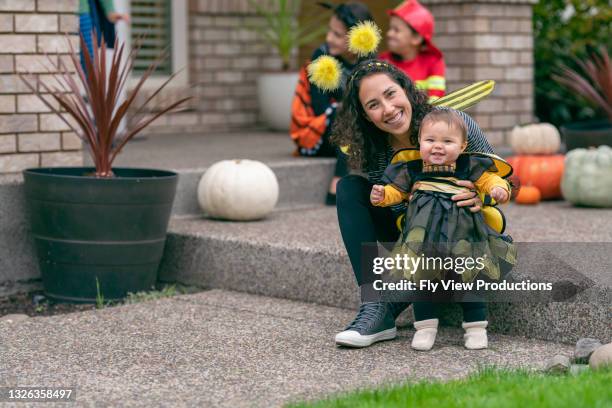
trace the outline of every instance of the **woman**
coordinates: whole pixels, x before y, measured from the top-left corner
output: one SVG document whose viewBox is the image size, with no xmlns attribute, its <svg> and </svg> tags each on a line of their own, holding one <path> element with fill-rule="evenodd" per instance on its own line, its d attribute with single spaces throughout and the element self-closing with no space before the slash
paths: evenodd
<svg viewBox="0 0 612 408">
<path fill-rule="evenodd" d="M 364 269 L 361 265 L 372 265 L 375 254 L 365 250 L 362 260 L 362 245 L 366 243 L 394 243 L 398 237 L 397 217 L 405 210 L 405 203 L 390 207 L 375 207 L 370 202 L 370 193 L 374 184 L 381 184 L 381 178 L 395 150 L 416 147 L 422 118 L 434 108 L 428 102 L 428 95 L 417 89 L 408 77 L 391 64 L 383 61 L 369 60 L 359 64 L 349 78 L 342 105 L 335 122 L 332 141 L 341 146 L 348 146 L 348 164 L 366 174 L 368 179 L 355 175 L 349 175 L 341 179 L 337 187 L 337 211 L 341 232 L 357 282 L 360 287 L 363 301 L 356 317 L 336 338 L 336 344 L 355 347 L 366 347 L 378 341 L 393 339 L 396 335 L 395 318 L 407 307 L 409 303 L 388 303 L 368 300 L 364 294 L 371 288 L 374 277 L 370 268 Z M 458 112 L 467 125 L 468 143 L 466 151 L 473 152 L 494 153 L 478 125 L 466 113 Z M 458 206 L 469 206 L 473 212 L 481 210 L 482 202 L 473 191 L 453 196 Z M 461 185 L 474 190 L 474 185 L 469 181 L 457 181 Z"/>
<path fill-rule="evenodd" d="M 332 92 L 326 92 L 309 82 L 305 65 L 300 72 L 300 78 L 296 90 L 296 95 L 292 104 L 292 118 L 290 128 L 290 135 L 297 146 L 296 155 L 311 157 L 338 157 L 333 178 L 329 186 L 326 203 L 333 206 L 336 201 L 336 185 L 339 179 L 348 173 L 346 163 L 345 155 L 329 141 L 331 129 L 342 94 L 338 91 Z M 332 55 L 340 61 L 344 77 L 348 76 L 357 62 L 357 56 L 348 51 L 347 35 L 349 30 L 358 23 L 363 21 L 372 20 L 369 10 L 364 4 L 357 2 L 334 6 L 326 3 L 319 4 L 334 11 L 330 19 L 325 43 L 315 50 L 311 58 L 312 62 L 322 55 Z"/>
</svg>

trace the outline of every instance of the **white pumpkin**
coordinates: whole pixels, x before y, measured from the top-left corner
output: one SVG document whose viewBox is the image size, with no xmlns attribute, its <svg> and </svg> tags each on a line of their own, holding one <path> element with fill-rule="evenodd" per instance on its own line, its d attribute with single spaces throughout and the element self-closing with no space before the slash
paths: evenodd
<svg viewBox="0 0 612 408">
<path fill-rule="evenodd" d="M 612 207 L 612 148 L 603 144 L 596 149 L 574 149 L 566 154 L 564 172 L 561 183 L 561 189 L 563 197 L 574 205 L 600 207 Z"/>
<path fill-rule="evenodd" d="M 278 200 L 279 192 L 279 187 L 277 179 L 273 171 L 267 166 L 259 161 L 245 160 L 224 160 L 214 164 L 203 174 L 198 187 L 198 200 L 201 208 L 209 216 L 215 218 L 240 221 L 254 220 L 263 218 L 273 210 Z"/>
<path fill-rule="evenodd" d="M 538 124 L 532 124 L 521 127 L 516 125 L 512 131 L 510 137 L 510 144 L 516 154 L 553 154 L 558 152 L 561 142 L 559 132 L 556 127 L 548 123 L 542 123 Z"/>
</svg>

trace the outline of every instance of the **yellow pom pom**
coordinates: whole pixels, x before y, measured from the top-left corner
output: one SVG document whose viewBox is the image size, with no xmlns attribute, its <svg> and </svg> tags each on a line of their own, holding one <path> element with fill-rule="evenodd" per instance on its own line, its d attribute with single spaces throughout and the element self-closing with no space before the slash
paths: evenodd
<svg viewBox="0 0 612 408">
<path fill-rule="evenodd" d="M 337 89 L 340 85 L 342 69 L 338 60 L 333 57 L 324 54 L 308 65 L 308 74 L 310 81 L 320 88 L 325 91 L 329 91 Z"/>
<path fill-rule="evenodd" d="M 364 21 L 354 26 L 349 33 L 349 50 L 359 56 L 365 56 L 376 51 L 381 39 L 381 34 L 380 30 L 374 22 L 370 21 Z"/>
</svg>

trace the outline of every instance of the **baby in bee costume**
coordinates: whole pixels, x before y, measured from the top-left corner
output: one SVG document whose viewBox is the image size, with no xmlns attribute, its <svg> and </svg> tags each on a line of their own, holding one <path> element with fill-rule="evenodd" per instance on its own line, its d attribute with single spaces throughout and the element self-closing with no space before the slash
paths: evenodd
<svg viewBox="0 0 612 408">
<path fill-rule="evenodd" d="M 373 186 L 370 198 L 374 206 L 389 206 L 408 201 L 403 230 L 392 254 L 407 255 L 411 257 L 467 258 L 478 259 L 460 273 L 442 268 L 422 265 L 414 270 L 397 270 L 393 271 L 416 282 L 423 280 L 438 281 L 449 279 L 470 282 L 476 278 L 496 281 L 502 278 L 516 262 L 516 249 L 510 237 L 490 228 L 481 212 L 472 212 L 466 207 L 459 207 L 450 199 L 454 195 L 464 192 L 466 188 L 455 184 L 456 180 L 469 180 L 473 182 L 478 192 L 487 194 L 499 204 L 510 199 L 510 185 L 502 178 L 511 174 L 511 167 L 502 159 L 494 155 L 482 153 L 463 153 L 467 145 L 466 129 L 462 119 L 455 111 L 448 109 L 435 109 L 423 118 L 419 135 L 419 150 L 410 149 L 398 150 L 381 180 L 387 184 Z M 418 350 L 430 350 L 434 344 L 438 323 L 436 304 L 429 301 L 413 302 L 416 332 L 411 346 Z M 478 302 L 461 302 L 464 312 L 465 346 L 470 349 L 487 348 L 486 322 L 486 303 Z"/>
</svg>

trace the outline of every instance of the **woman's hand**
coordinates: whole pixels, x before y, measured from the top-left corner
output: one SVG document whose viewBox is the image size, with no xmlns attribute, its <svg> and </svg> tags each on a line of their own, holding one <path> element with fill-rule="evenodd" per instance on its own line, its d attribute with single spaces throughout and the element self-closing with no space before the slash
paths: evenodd
<svg viewBox="0 0 612 408">
<path fill-rule="evenodd" d="M 370 200 L 373 205 L 374 205 L 378 204 L 384 200 L 385 195 L 384 186 L 380 185 L 374 185 L 372 188 L 370 196 Z"/>
<path fill-rule="evenodd" d="M 452 200 L 457 202 L 457 207 L 470 206 L 469 210 L 472 212 L 477 212 L 481 210 L 483 205 L 475 190 L 475 185 L 471 181 L 467 180 L 457 180 L 456 183 L 457 185 L 469 188 L 471 191 L 463 193 L 453 195 L 451 198 Z"/>
</svg>

